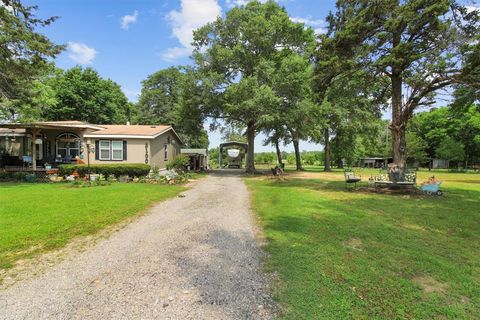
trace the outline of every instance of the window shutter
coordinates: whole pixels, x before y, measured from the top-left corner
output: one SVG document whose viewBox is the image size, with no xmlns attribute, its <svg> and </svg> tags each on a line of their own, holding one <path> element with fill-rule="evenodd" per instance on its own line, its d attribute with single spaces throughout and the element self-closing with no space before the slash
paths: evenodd
<svg viewBox="0 0 480 320">
<path fill-rule="evenodd" d="M 126 161 L 127 159 L 127 141 L 123 141 L 123 160 Z"/>
<path fill-rule="evenodd" d="M 95 140 L 95 160 L 99 160 L 99 140 Z"/>
</svg>

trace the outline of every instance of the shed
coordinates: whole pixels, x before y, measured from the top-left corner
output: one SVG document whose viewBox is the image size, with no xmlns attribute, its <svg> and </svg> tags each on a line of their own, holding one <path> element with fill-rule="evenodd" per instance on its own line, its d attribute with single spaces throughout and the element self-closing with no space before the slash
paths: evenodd
<svg viewBox="0 0 480 320">
<path fill-rule="evenodd" d="M 190 170 L 197 171 L 203 171 L 208 169 L 208 150 L 199 148 L 197 149 L 182 149 L 181 148 L 180 153 L 185 155 L 190 158 L 189 159 L 189 166 Z"/>
</svg>

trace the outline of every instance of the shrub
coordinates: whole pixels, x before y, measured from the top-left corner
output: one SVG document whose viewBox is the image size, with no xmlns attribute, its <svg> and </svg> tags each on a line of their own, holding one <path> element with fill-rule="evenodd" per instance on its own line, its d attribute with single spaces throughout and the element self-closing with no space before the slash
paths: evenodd
<svg viewBox="0 0 480 320">
<path fill-rule="evenodd" d="M 12 174 L 11 172 L 3 171 L 5 170 L 0 170 L 0 181 L 8 181 L 13 179 Z"/>
<path fill-rule="evenodd" d="M 179 154 L 181 155 L 178 155 L 172 160 L 168 162 L 166 166 L 168 170 L 175 170 L 177 173 L 182 174 L 185 170 L 185 169 L 189 162 L 189 158 L 185 155 Z"/>
<path fill-rule="evenodd" d="M 90 170 L 92 174 L 101 174 L 107 177 L 118 177 L 126 175 L 132 177 L 139 177 L 148 175 L 150 170 L 150 166 L 146 164 L 95 164 L 90 166 Z M 83 177 L 89 173 L 88 165 L 59 165 L 59 174 L 63 176 L 72 174 L 76 170 L 80 177 Z"/>
<path fill-rule="evenodd" d="M 26 172 L 14 172 L 13 175 L 13 179 L 19 181 L 26 181 L 27 177 L 28 176 L 30 175 Z"/>
</svg>

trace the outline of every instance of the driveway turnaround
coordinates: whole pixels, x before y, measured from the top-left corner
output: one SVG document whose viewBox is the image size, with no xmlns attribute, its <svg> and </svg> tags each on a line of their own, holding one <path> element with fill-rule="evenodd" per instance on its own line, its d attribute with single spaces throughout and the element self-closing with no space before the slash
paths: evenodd
<svg viewBox="0 0 480 320">
<path fill-rule="evenodd" d="M 275 305 L 269 293 L 268 282 L 261 270 L 261 261 L 263 254 L 256 241 L 254 224 L 249 208 L 248 192 L 245 185 L 239 177 L 234 175 L 212 175 L 197 182 L 193 188 L 183 193 L 184 197 L 180 197 L 160 203 L 152 208 L 150 212 L 108 238 L 100 241 L 91 248 L 60 263 L 41 275 L 18 283 L 4 291 L 0 291 L 0 319 L 270 319 L 274 317 Z"/>
</svg>

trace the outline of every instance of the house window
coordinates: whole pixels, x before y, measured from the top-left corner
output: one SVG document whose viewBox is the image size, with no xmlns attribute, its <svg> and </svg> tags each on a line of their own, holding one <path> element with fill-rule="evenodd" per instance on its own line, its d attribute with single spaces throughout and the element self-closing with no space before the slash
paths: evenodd
<svg viewBox="0 0 480 320">
<path fill-rule="evenodd" d="M 164 159 L 167 160 L 168 160 L 168 144 L 164 144 Z"/>
<path fill-rule="evenodd" d="M 123 142 L 121 141 L 111 141 L 112 156 L 112 160 L 123 160 Z"/>
<path fill-rule="evenodd" d="M 62 158 L 68 156 L 75 157 L 80 154 L 80 139 L 78 135 L 71 133 L 63 133 L 56 137 L 56 155 L 62 157 Z"/>
<path fill-rule="evenodd" d="M 102 160 L 110 160 L 110 141 L 100 141 L 99 146 L 100 152 L 99 159 Z"/>
<path fill-rule="evenodd" d="M 119 141 L 101 140 L 99 143 L 99 160 L 109 160 L 120 161 L 124 160 L 123 156 L 124 154 L 123 145 L 123 141 Z"/>
</svg>

